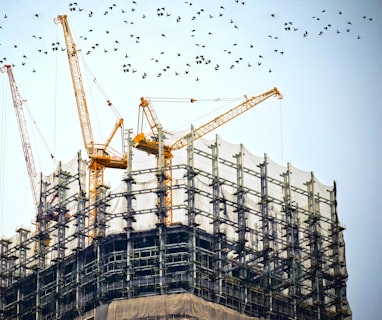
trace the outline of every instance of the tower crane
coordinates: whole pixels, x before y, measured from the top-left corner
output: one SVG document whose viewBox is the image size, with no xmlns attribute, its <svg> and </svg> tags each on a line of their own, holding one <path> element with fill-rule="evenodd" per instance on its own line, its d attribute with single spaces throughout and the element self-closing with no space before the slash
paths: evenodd
<svg viewBox="0 0 382 320">
<path fill-rule="evenodd" d="M 26 122 L 23 109 L 23 105 L 26 101 L 21 95 L 18 88 L 12 69 L 12 65 L 5 65 L 0 68 L 0 72 L 8 74 L 12 97 L 17 120 L 18 127 L 22 144 L 23 154 L 24 152 L 24 158 L 26 165 L 35 208 L 38 209 L 39 199 L 39 192 L 37 180 L 37 173 L 33 156 L 31 145 L 28 134 Z"/>
<path fill-rule="evenodd" d="M 122 152 L 111 149 L 110 144 L 116 132 L 123 127 L 123 120 L 115 109 L 109 99 L 107 103 L 119 117 L 111 133 L 104 144 L 96 144 L 94 141 L 91 123 L 87 105 L 86 97 L 83 85 L 78 55 L 79 51 L 74 41 L 67 17 L 67 15 L 60 15 L 53 21 L 57 24 L 59 23 L 62 25 L 64 34 L 67 54 L 75 96 L 82 134 L 84 146 L 90 159 L 88 167 L 89 173 L 89 182 L 88 186 L 89 190 L 89 200 L 91 204 L 96 202 L 98 194 L 98 187 L 104 184 L 104 172 L 105 168 L 127 169 L 127 156 L 122 149 Z M 96 209 L 89 212 L 88 221 L 88 226 L 91 227 L 95 225 L 96 219 Z M 94 233 L 89 236 L 95 236 Z"/>
<path fill-rule="evenodd" d="M 186 146 L 188 137 L 192 134 L 195 141 L 212 131 L 271 97 L 275 96 L 281 99 L 282 95 L 276 87 L 273 88 L 259 95 L 248 98 L 243 102 L 211 120 L 197 128 L 192 132 L 188 133 L 180 138 L 170 145 L 163 145 L 163 161 L 165 173 L 167 177 L 165 184 L 169 192 L 166 196 L 165 201 L 165 206 L 170 209 L 166 223 L 169 224 L 173 223 L 171 207 L 172 209 L 172 174 L 171 170 L 172 166 L 173 151 L 178 150 Z M 133 140 L 133 146 L 138 149 L 154 155 L 158 158 L 159 156 L 159 141 L 161 138 L 158 134 L 161 130 L 160 124 L 149 101 L 144 98 L 141 98 L 140 106 L 143 110 L 151 129 L 153 136 L 151 139 L 142 132 L 137 134 Z M 191 99 L 191 102 L 195 102 L 195 99 Z"/>
</svg>

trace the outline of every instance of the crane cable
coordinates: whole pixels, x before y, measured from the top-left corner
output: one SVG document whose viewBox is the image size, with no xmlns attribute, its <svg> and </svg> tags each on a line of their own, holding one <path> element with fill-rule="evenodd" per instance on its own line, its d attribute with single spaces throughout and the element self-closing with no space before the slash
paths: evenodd
<svg viewBox="0 0 382 320">
<path fill-rule="evenodd" d="M 280 149 L 281 157 L 281 164 L 283 167 L 284 163 L 284 157 L 283 152 L 284 154 L 283 130 L 283 120 L 282 103 L 282 99 L 280 99 L 279 105 L 280 123 L 280 145 L 281 151 Z"/>
<path fill-rule="evenodd" d="M 49 154 L 49 155 L 53 162 L 56 167 L 57 162 L 53 152 L 51 151 L 47 142 L 38 126 L 38 125 L 31 112 L 27 106 L 24 106 L 24 109 L 26 109 L 28 113 L 28 118 L 29 116 L 30 121 L 35 127 L 40 138 Z M 34 132 L 32 129 L 32 134 L 34 134 Z M 37 155 L 39 158 L 38 154 Z M 55 129 L 54 131 L 56 131 Z M 40 160 L 39 161 L 40 163 Z"/>
<path fill-rule="evenodd" d="M 150 101 L 159 102 L 180 102 L 185 103 L 190 102 L 188 103 L 202 102 L 206 102 L 210 101 L 214 102 L 223 101 L 235 101 L 241 98 L 213 98 L 215 99 L 209 98 L 198 99 L 192 98 L 181 98 L 161 97 L 150 97 L 148 98 Z"/>
<path fill-rule="evenodd" d="M 83 59 L 81 60 L 86 69 L 85 76 L 87 85 L 87 89 L 88 89 L 85 94 L 88 99 L 90 95 L 91 104 L 89 105 L 88 103 L 88 108 L 92 108 L 92 114 L 93 114 L 95 119 L 96 119 L 98 134 L 100 138 L 100 142 L 104 140 L 103 135 L 102 128 L 99 116 L 96 108 L 97 104 L 95 101 L 95 98 L 92 86 L 92 83 L 96 83 L 96 80 L 94 76 L 91 72 L 89 67 L 86 65 L 84 60 Z M 92 128 L 94 132 L 95 128 L 94 127 L 92 123 Z M 87 103 L 90 100 L 86 99 Z"/>
<path fill-rule="evenodd" d="M 213 99 L 195 99 L 195 101 L 206 101 L 223 102 L 227 102 L 222 105 L 190 121 L 190 120 L 174 129 L 174 131 L 178 131 L 183 130 L 185 126 L 189 126 L 191 122 L 192 123 L 195 123 L 200 120 L 215 113 L 220 110 L 224 108 L 226 108 L 226 106 L 230 104 L 234 101 L 238 101 L 243 98 L 241 97 L 237 97 L 239 98 L 229 98 L 219 99 L 221 98 Z"/>
<path fill-rule="evenodd" d="M 5 158 L 6 152 L 6 133 L 7 123 L 6 119 L 7 115 L 7 105 L 6 107 L 7 96 L 6 83 L 4 79 L 2 89 L 2 93 L 1 116 L 0 149 L 0 236 L 3 236 L 3 232 L 4 204 L 4 198 L 5 174 L 4 176 L 6 162 Z"/>
<path fill-rule="evenodd" d="M 42 165 L 39 151 L 37 147 L 38 145 L 37 141 L 40 139 L 49 155 L 53 162 L 53 165 L 56 166 L 57 164 L 56 159 L 53 152 L 51 150 L 48 143 L 38 125 L 36 120 L 34 118 L 30 109 L 29 108 L 28 104 L 28 100 L 25 100 L 22 106 L 22 109 L 27 111 L 29 117 L 25 117 L 26 124 L 28 128 L 33 130 L 28 130 L 29 134 L 31 133 L 33 137 L 34 142 L 33 145 L 37 146 L 31 149 L 36 152 L 36 156 L 38 160 L 39 166 L 41 169 Z M 37 132 L 38 137 L 39 139 L 37 139 L 35 133 Z M 22 89 L 18 88 L 21 94 Z M 35 127 L 36 131 L 34 130 Z"/>
<path fill-rule="evenodd" d="M 106 103 L 110 108 L 116 117 L 118 121 L 123 120 L 120 114 L 114 105 L 108 97 L 103 89 L 92 72 L 84 57 L 80 48 L 77 48 L 77 53 L 78 53 L 77 57 L 80 59 L 81 63 L 85 70 L 85 74 L 87 79 L 88 84 L 88 88 L 91 88 L 90 82 L 93 82 L 106 101 Z M 98 127 L 98 132 L 101 137 L 101 140 L 103 140 L 103 136 L 99 119 L 96 108 L 94 106 L 96 105 L 94 101 L 94 96 L 90 90 L 90 94 L 92 102 L 93 109 Z M 121 130 L 122 150 L 124 150 L 124 129 L 122 124 Z M 73 39 L 75 39 L 75 33 L 76 32 L 72 31 L 73 35 Z M 74 42 L 78 45 L 78 40 Z"/>
<path fill-rule="evenodd" d="M 181 103 L 185 103 L 208 102 L 228 102 L 223 105 L 224 106 L 219 106 L 219 107 L 204 114 L 197 118 L 187 122 L 181 125 L 174 129 L 174 131 L 179 131 L 183 129 L 191 123 L 193 123 L 202 119 L 212 114 L 221 109 L 226 107 L 230 102 L 236 101 L 240 101 L 243 97 L 241 95 L 240 97 L 228 98 L 204 98 L 200 99 L 179 97 L 178 98 L 166 97 L 150 97 L 146 98 L 148 99 L 152 102 L 162 102 Z M 138 122 L 139 122 L 139 114 L 138 116 Z M 143 128 L 143 125 L 141 125 L 141 128 Z M 138 127 L 139 127 L 139 123 L 138 123 Z"/>
<path fill-rule="evenodd" d="M 268 89 L 264 89 L 262 90 L 257 90 L 256 92 L 249 95 L 238 96 L 238 97 L 217 98 L 205 98 L 199 99 L 184 97 L 147 97 L 147 99 L 153 102 L 183 102 L 187 103 L 188 102 L 192 103 L 199 102 L 207 102 L 211 101 L 214 102 L 225 101 L 230 102 L 241 101 L 243 98 L 243 96 L 247 99 L 247 96 L 253 96 L 263 92 Z"/>
<path fill-rule="evenodd" d="M 107 96 L 105 92 L 101 86 L 92 72 L 89 66 L 86 62 L 80 50 L 79 55 L 79 56 L 83 65 L 85 68 L 86 73 L 88 81 L 89 84 L 90 80 L 95 84 L 100 93 L 102 94 L 107 104 L 110 108 L 116 117 L 118 121 L 122 119 L 123 120 L 122 116 L 120 114 L 117 109 L 111 101 Z M 124 130 L 123 123 L 122 121 L 121 134 L 121 145 L 123 151 L 125 149 L 124 140 Z M 99 131 L 102 141 L 104 140 L 102 136 L 102 129 L 101 131 L 102 126 L 100 124 L 95 107 L 94 110 L 96 115 Z M 92 94 L 92 98 L 93 106 L 95 106 L 94 98 Z M 91 79 L 89 79 L 88 75 L 89 77 L 90 75 Z"/>
<path fill-rule="evenodd" d="M 190 103 L 201 102 L 210 102 L 208 101 L 217 102 L 228 102 L 223 105 L 202 115 L 199 117 L 181 125 L 174 129 L 174 131 L 178 131 L 183 129 L 185 126 L 200 120 L 216 112 L 221 109 L 225 108 L 230 102 L 241 101 L 242 101 L 243 97 L 243 96 L 239 96 L 241 97 L 221 98 L 206 98 L 202 99 L 188 98 L 182 98 L 160 97 L 149 97 L 150 101 L 161 102 L 186 102 Z M 256 95 L 259 93 L 258 92 L 262 92 L 266 89 L 261 90 L 263 91 L 256 90 L 258 91 L 248 96 Z M 245 99 L 248 99 L 246 94 L 244 96 Z M 281 108 L 281 103 L 280 106 Z"/>
<path fill-rule="evenodd" d="M 87 74 L 89 74 L 92 80 L 96 85 L 99 91 L 100 91 L 104 98 L 107 104 L 111 109 L 118 119 L 122 118 L 120 114 L 109 98 L 107 96 L 105 92 L 92 72 L 89 66 L 86 62 L 82 54 L 81 55 L 81 51 L 79 51 L 79 56 L 84 67 L 85 67 Z"/>
<path fill-rule="evenodd" d="M 55 81 L 54 98 L 54 103 L 53 128 L 53 149 L 54 155 L 56 152 L 57 132 L 57 107 L 58 87 L 58 50 L 56 50 L 55 53 L 55 76 L 54 83 Z M 56 28 L 56 44 L 58 41 L 58 28 Z"/>
</svg>

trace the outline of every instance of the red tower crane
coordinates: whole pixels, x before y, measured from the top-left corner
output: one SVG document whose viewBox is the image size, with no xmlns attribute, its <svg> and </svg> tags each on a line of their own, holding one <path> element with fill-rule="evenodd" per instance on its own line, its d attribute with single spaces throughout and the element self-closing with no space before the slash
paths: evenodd
<svg viewBox="0 0 382 320">
<path fill-rule="evenodd" d="M 37 174 L 30 141 L 23 109 L 23 105 L 26 101 L 21 95 L 18 88 L 12 69 L 12 65 L 5 65 L 0 68 L 1 72 L 8 74 L 12 97 L 17 120 L 18 127 L 22 144 L 22 147 L 30 184 L 31 189 L 34 202 L 36 208 L 38 207 L 39 201 L 39 192 L 37 180 Z"/>
</svg>

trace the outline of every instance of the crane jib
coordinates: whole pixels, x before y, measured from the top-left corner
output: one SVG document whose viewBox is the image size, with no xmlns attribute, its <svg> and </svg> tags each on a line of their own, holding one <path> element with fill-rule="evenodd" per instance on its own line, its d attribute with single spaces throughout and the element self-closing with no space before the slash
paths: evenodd
<svg viewBox="0 0 382 320">
<path fill-rule="evenodd" d="M 238 116 L 250 109 L 254 107 L 260 103 L 273 96 L 277 96 L 278 98 L 282 98 L 281 94 L 276 87 L 260 95 L 252 97 L 237 106 L 233 108 L 213 119 L 196 129 L 195 129 L 193 133 L 194 139 L 197 139 L 203 136 Z M 187 138 L 192 134 L 189 133 L 173 143 L 170 148 L 173 150 L 177 150 L 183 147 L 187 144 Z"/>
</svg>

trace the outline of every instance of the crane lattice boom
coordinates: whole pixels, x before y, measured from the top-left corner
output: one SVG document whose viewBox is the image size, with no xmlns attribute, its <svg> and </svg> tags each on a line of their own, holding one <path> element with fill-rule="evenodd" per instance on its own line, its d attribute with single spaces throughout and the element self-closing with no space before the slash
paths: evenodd
<svg viewBox="0 0 382 320">
<path fill-rule="evenodd" d="M 39 193 L 37 181 L 37 174 L 30 141 L 28 133 L 27 128 L 26 122 L 23 110 L 23 105 L 26 101 L 21 95 L 14 77 L 11 65 L 5 65 L 1 68 L 1 72 L 7 72 L 9 79 L 13 101 L 15 111 L 22 145 L 23 152 L 28 174 L 30 184 L 32 191 L 33 198 L 36 209 L 39 202 Z"/>
<path fill-rule="evenodd" d="M 282 95 L 276 87 L 272 89 L 257 96 L 253 96 L 237 106 L 236 106 L 194 130 L 193 135 L 195 140 L 205 135 L 245 112 L 254 107 L 260 103 L 273 96 L 277 96 L 278 98 L 282 98 Z M 171 150 L 178 150 L 187 145 L 187 138 L 190 134 L 190 133 L 176 140 L 170 147 Z"/>
<path fill-rule="evenodd" d="M 75 97 L 77 105 L 77 109 L 80 120 L 81 127 L 84 145 L 89 155 L 94 153 L 94 142 L 91 124 L 86 99 L 79 62 L 77 48 L 73 38 L 71 30 L 66 15 L 60 15 L 55 19 L 55 23 L 61 23 L 64 31 L 68 60 L 70 65 L 70 69 L 72 78 L 73 87 L 75 92 Z"/>
</svg>

